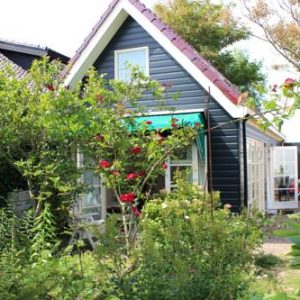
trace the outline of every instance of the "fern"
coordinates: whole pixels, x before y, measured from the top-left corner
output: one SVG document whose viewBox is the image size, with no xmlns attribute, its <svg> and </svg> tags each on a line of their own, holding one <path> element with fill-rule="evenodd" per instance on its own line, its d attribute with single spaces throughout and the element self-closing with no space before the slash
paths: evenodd
<svg viewBox="0 0 300 300">
<path fill-rule="evenodd" d="M 51 207 L 50 204 L 46 203 L 40 215 L 34 218 L 33 225 L 29 232 L 33 236 L 32 240 L 31 249 L 31 259 L 35 259 L 35 257 L 39 256 L 42 252 L 47 251 L 51 251 L 54 249 L 58 242 L 56 235 L 56 229 L 53 215 L 51 211 Z"/>
</svg>

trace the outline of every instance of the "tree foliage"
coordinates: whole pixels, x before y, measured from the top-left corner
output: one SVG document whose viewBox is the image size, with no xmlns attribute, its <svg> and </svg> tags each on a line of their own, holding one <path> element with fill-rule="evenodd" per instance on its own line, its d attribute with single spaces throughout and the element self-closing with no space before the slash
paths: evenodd
<svg viewBox="0 0 300 300">
<path fill-rule="evenodd" d="M 123 217 L 123 224 L 127 243 L 130 236 L 134 238 L 133 225 L 140 214 L 139 209 L 149 196 L 154 182 L 159 175 L 164 173 L 164 162 L 178 147 L 190 145 L 199 129 L 200 123 L 193 128 L 183 126 L 176 117 L 170 119 L 169 129 L 154 130 L 146 120 L 140 123 L 135 120 L 146 113 L 146 108 L 138 103 L 143 94 L 154 95 L 157 104 L 156 109 L 161 109 L 164 103 L 163 96 L 166 88 L 146 77 L 136 68 L 132 67 L 132 77 L 130 81 L 107 80 L 94 70 L 88 71 L 84 85 L 80 83 L 72 90 L 61 85 L 59 79 L 61 68 L 59 63 L 48 63 L 46 59 L 34 64 L 28 75 L 20 80 L 10 71 L 0 73 L 0 110 L 7 112 L 0 117 L 0 148 L 1 158 L 15 168 L 26 182 L 35 211 L 36 219 L 48 203 L 55 214 L 62 230 L 71 205 L 77 200 L 80 193 L 91 191 L 92 187 L 79 180 L 81 175 L 87 171 L 91 172 L 93 176 L 100 175 L 108 188 L 112 190 L 114 196 L 119 204 Z M 83 156 L 83 162 L 78 159 L 79 153 Z M 170 110 L 173 115 L 172 107 L 163 107 Z"/>
<path fill-rule="evenodd" d="M 263 38 L 271 44 L 277 51 L 280 54 L 300 72 L 300 5 L 298 0 L 280 0 L 275 3 L 273 1 L 261 0 L 257 0 L 253 3 L 248 0 L 243 0 L 248 12 L 248 17 L 262 29 Z"/>
<path fill-rule="evenodd" d="M 179 34 L 218 69 L 222 73 L 234 84 L 238 86 L 242 89 L 247 89 L 254 83 L 264 81 L 264 77 L 261 71 L 261 65 L 256 62 L 251 62 L 246 55 L 233 52 L 227 49 L 236 42 L 247 39 L 249 35 L 248 30 L 240 24 L 238 20 L 233 16 L 230 6 L 212 4 L 211 1 L 192 0 L 171 0 L 155 5 L 155 11 L 162 19 L 166 23 Z"/>
</svg>

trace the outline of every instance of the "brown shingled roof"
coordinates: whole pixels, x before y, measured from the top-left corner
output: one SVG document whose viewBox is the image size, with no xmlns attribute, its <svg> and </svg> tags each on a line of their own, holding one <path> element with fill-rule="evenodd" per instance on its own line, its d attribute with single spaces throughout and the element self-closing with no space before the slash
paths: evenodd
<svg viewBox="0 0 300 300">
<path fill-rule="evenodd" d="M 10 60 L 4 55 L 1 52 L 0 55 L 0 71 L 2 71 L 6 72 L 8 66 L 12 68 L 12 69 L 16 74 L 18 79 L 22 79 L 27 73 L 25 70 Z"/>
<path fill-rule="evenodd" d="M 186 56 L 214 85 L 218 87 L 229 100 L 234 104 L 238 104 L 239 97 L 239 93 L 233 84 L 232 84 L 215 68 L 206 60 L 189 44 L 169 27 L 160 20 L 154 13 L 138 0 L 126 0 L 129 2 L 146 18 L 155 26 Z M 105 12 L 76 52 L 76 54 L 72 57 L 64 71 L 64 75 L 66 75 L 74 64 L 77 61 L 81 54 L 95 35 L 98 30 L 120 0 L 113 0 Z"/>
</svg>

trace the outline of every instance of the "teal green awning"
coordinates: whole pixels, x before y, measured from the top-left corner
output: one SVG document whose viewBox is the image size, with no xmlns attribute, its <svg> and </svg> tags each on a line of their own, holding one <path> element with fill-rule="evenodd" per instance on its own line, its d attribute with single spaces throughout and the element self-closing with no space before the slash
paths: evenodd
<svg viewBox="0 0 300 300">
<path fill-rule="evenodd" d="M 199 130 L 199 134 L 196 138 L 197 147 L 199 151 L 200 159 L 204 161 L 205 159 L 205 126 L 203 114 L 199 112 L 194 113 L 179 113 L 164 115 L 151 115 L 138 117 L 136 120 L 137 125 L 139 124 L 143 124 L 148 121 L 153 122 L 147 126 L 149 130 L 168 129 L 172 129 L 172 119 L 176 118 L 177 119 L 176 123 L 179 127 L 183 127 L 188 126 L 193 127 L 200 124 Z"/>
</svg>

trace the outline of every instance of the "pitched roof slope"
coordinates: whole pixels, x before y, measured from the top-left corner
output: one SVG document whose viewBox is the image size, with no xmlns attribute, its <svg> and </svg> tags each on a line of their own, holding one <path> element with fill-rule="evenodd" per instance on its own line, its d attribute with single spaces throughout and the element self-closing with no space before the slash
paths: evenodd
<svg viewBox="0 0 300 300">
<path fill-rule="evenodd" d="M 0 51 L 16 52 L 35 56 L 40 57 L 44 55 L 50 56 L 51 60 L 55 59 L 59 59 L 62 63 L 66 64 L 70 58 L 50 48 L 38 45 L 34 45 L 26 43 L 17 42 L 8 40 L 0 39 Z"/>
<path fill-rule="evenodd" d="M 7 68 L 9 65 L 16 74 L 18 79 L 22 79 L 27 73 L 25 70 L 10 60 L 4 55 L 1 52 L 0 55 L 0 71 L 2 72 L 6 72 L 7 70 Z"/>
<path fill-rule="evenodd" d="M 162 22 L 160 18 L 155 15 L 154 13 L 138 0 L 126 0 L 129 2 L 146 18 L 164 34 L 196 67 L 216 86 L 220 89 L 227 98 L 234 104 L 238 104 L 239 93 L 233 84 L 232 84 L 215 68 L 205 59 L 189 44 L 168 26 Z M 64 75 L 66 75 L 72 66 L 78 59 L 98 30 L 113 10 L 120 0 L 113 0 L 105 12 L 81 45 L 69 62 L 68 65 L 64 71 Z"/>
</svg>

